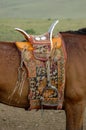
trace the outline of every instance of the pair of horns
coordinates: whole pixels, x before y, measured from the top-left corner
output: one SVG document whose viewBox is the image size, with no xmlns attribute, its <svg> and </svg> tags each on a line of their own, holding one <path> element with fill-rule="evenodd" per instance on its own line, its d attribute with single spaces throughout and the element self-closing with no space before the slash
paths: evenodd
<svg viewBox="0 0 86 130">
<path fill-rule="evenodd" d="M 52 37 L 53 31 L 55 27 L 59 21 L 57 19 L 50 27 L 48 31 L 50 37 L 51 47 L 52 49 L 53 46 L 52 41 Z M 26 40 L 29 41 L 30 39 L 30 35 L 28 34 L 23 30 L 19 28 L 15 28 L 15 30 L 16 30 L 23 34 Z"/>
</svg>

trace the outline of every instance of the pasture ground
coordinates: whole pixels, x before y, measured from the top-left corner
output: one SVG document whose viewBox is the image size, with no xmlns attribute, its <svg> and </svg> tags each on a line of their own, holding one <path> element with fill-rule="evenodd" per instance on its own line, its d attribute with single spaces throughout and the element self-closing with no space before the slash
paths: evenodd
<svg viewBox="0 0 86 130">
<path fill-rule="evenodd" d="M 65 118 L 65 112 L 63 111 L 49 110 L 45 110 L 43 113 L 41 110 L 37 111 L 34 110 L 30 111 L 25 111 L 24 109 L 12 107 L 1 104 L 0 105 L 0 130 L 65 130 L 66 121 Z M 84 130 L 86 130 L 86 113 L 85 111 L 84 126 Z"/>
<path fill-rule="evenodd" d="M 47 32 L 49 28 L 52 23 L 56 20 L 58 19 L 20 19 L 16 18 L 18 19 L 0 19 L 0 41 L 17 41 L 24 40 L 24 38 L 20 33 L 15 31 L 15 30 L 13 29 L 17 27 L 22 29 L 28 32 L 29 33 L 42 34 L 46 32 L 46 30 Z M 56 34 L 61 31 L 74 30 L 78 30 L 79 28 L 83 28 L 85 27 L 86 29 L 86 19 L 59 19 L 59 22 L 55 28 L 54 33 L 55 34 Z"/>
</svg>

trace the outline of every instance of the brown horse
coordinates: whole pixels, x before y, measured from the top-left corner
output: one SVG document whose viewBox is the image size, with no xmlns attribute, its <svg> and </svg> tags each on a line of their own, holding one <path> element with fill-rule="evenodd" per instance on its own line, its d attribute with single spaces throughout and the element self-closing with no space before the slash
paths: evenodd
<svg viewBox="0 0 86 130">
<path fill-rule="evenodd" d="M 86 35 L 84 34 L 82 35 L 83 30 L 74 32 L 65 32 L 61 33 L 62 37 L 64 41 L 67 54 L 66 71 L 66 76 L 65 93 L 64 106 L 66 114 L 66 130 L 83 130 L 83 117 L 85 108 L 86 100 L 86 73 L 85 75 L 86 69 L 86 60 L 85 62 L 86 56 Z M 0 42 L 0 102 L 5 104 L 17 107 L 25 108 L 25 109 L 29 108 L 29 104 L 28 97 L 29 89 L 27 77 L 25 80 L 22 93 L 21 96 L 19 95 L 18 91 L 15 91 L 15 92 L 11 100 L 10 101 L 9 95 L 11 95 L 13 91 L 17 81 L 18 77 L 18 69 L 20 65 L 21 59 L 20 53 L 15 44 L 15 42 Z M 28 36 L 29 35 L 25 34 L 26 39 L 28 40 Z M 25 66 L 24 69 L 26 72 L 27 73 Z"/>
<path fill-rule="evenodd" d="M 86 29 L 82 29 L 77 32 L 71 32 L 61 33 L 62 36 L 64 40 L 67 54 L 66 72 L 66 76 L 65 93 L 65 103 L 66 121 L 66 130 L 83 130 L 83 119 L 84 113 L 86 102 L 86 83 L 85 85 L 86 79 L 86 63 L 85 59 L 86 53 Z"/>
</svg>

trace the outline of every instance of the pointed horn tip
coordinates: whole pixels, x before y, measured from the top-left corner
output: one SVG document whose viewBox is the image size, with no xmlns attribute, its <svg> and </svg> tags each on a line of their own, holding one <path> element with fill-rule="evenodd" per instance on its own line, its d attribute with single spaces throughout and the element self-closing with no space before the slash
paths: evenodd
<svg viewBox="0 0 86 130">
<path fill-rule="evenodd" d="M 57 23 L 59 23 L 59 20 L 54 21 Z"/>
<path fill-rule="evenodd" d="M 18 28 L 13 28 L 16 30 L 21 30 Z"/>
<path fill-rule="evenodd" d="M 56 21 L 59 23 L 59 20 Z"/>
</svg>

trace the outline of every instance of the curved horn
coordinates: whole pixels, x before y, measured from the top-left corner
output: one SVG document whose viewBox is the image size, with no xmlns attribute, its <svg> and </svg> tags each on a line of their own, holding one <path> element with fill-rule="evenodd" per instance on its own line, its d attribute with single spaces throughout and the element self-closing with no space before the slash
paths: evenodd
<svg viewBox="0 0 86 130">
<path fill-rule="evenodd" d="M 30 37 L 25 31 L 19 28 L 15 28 L 15 30 L 16 30 L 23 34 L 26 40 L 28 41 Z"/>
<path fill-rule="evenodd" d="M 55 27 L 59 21 L 57 19 L 50 27 L 48 31 L 48 32 L 50 35 L 51 46 L 51 50 L 53 48 L 52 37 L 53 31 Z"/>
</svg>

